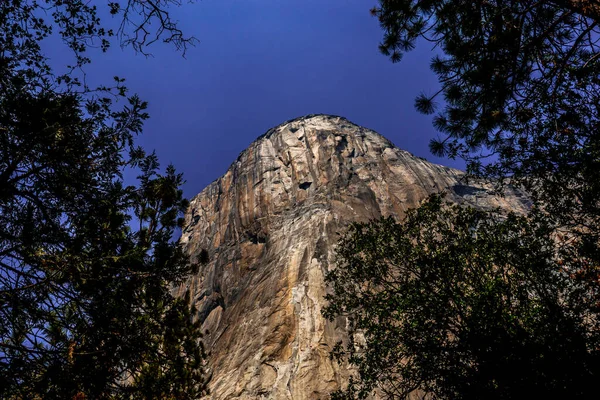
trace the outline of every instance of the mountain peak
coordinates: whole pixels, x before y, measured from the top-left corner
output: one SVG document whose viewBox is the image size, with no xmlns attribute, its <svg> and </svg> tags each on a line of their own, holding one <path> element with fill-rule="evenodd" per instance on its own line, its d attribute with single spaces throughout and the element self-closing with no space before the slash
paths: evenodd
<svg viewBox="0 0 600 400">
<path fill-rule="evenodd" d="M 346 339 L 345 320 L 327 321 L 321 315 L 325 292 L 324 276 L 335 264 L 335 248 L 339 233 L 351 222 L 387 216 L 399 218 L 433 192 L 449 191 L 448 200 L 465 202 L 481 207 L 500 207 L 518 211 L 526 207 L 518 196 L 495 197 L 483 186 L 467 186 L 461 183 L 463 172 L 430 163 L 396 147 L 381 135 L 352 123 L 343 117 L 319 114 L 296 118 L 274 127 L 255 141 L 241 154 L 224 175 L 212 183 L 193 199 L 187 212 L 181 242 L 192 257 L 197 257 L 202 249 L 208 249 L 210 261 L 180 289 L 180 294 L 189 289 L 198 308 L 198 317 L 208 332 L 205 342 L 211 353 L 209 363 L 213 376 L 210 386 L 212 399 L 276 398 L 281 399 L 324 399 L 347 383 L 350 373 L 347 366 L 337 364 L 328 357 L 336 342 Z"/>
<path fill-rule="evenodd" d="M 283 132 L 287 129 L 293 132 L 303 129 L 308 128 L 328 130 L 342 130 L 350 127 L 355 128 L 353 132 L 362 132 L 382 136 L 375 132 L 356 124 L 344 117 L 335 115 L 325 114 L 309 114 L 288 120 L 270 129 L 256 140 L 270 137 L 275 134 Z"/>
</svg>

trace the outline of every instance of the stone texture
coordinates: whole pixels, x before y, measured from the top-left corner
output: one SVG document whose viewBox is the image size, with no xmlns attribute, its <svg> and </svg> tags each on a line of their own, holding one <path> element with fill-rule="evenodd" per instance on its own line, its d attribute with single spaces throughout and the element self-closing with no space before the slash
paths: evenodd
<svg viewBox="0 0 600 400">
<path fill-rule="evenodd" d="M 345 383 L 349 373 L 347 367 L 330 360 L 329 353 L 334 343 L 345 338 L 345 320 L 327 322 L 321 315 L 325 295 L 324 274 L 334 266 L 334 251 L 338 235 L 350 221 L 362 221 L 389 215 L 400 218 L 432 192 L 449 191 L 448 199 L 486 208 L 500 207 L 520 211 L 526 210 L 529 201 L 521 194 L 513 190 L 504 197 L 493 196 L 486 185 L 462 182 L 463 172 L 428 162 L 394 146 L 390 141 L 373 131 L 356 125 L 343 118 L 325 115 L 311 115 L 283 123 L 261 136 L 242 153 L 223 176 L 212 183 L 191 201 L 181 241 L 193 257 L 203 248 L 209 250 L 210 262 L 178 290 L 190 289 L 207 333 L 205 341 L 210 353 L 212 399 L 322 399 Z"/>
</svg>

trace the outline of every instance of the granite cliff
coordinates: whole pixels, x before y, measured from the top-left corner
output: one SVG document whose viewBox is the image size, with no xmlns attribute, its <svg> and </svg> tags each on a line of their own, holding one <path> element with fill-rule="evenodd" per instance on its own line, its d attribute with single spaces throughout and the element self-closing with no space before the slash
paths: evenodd
<svg viewBox="0 0 600 400">
<path fill-rule="evenodd" d="M 190 289 L 206 331 L 205 343 L 210 353 L 212 399 L 322 399 L 348 381 L 348 368 L 328 358 L 332 345 L 345 338 L 345 321 L 340 319 L 332 323 L 323 319 L 321 313 L 325 291 L 324 274 L 334 266 L 334 249 L 339 233 L 351 221 L 362 221 L 389 215 L 400 218 L 432 192 L 448 191 L 448 199 L 485 208 L 501 207 L 518 211 L 525 211 L 529 203 L 519 192 L 511 191 L 504 197 L 494 196 L 485 184 L 464 183 L 462 171 L 430 163 L 396 147 L 376 132 L 356 125 L 341 117 L 325 115 L 310 115 L 283 123 L 261 136 L 246 149 L 223 175 L 191 200 L 181 241 L 193 258 L 203 249 L 208 249 L 210 262 L 178 290 Z"/>
</svg>

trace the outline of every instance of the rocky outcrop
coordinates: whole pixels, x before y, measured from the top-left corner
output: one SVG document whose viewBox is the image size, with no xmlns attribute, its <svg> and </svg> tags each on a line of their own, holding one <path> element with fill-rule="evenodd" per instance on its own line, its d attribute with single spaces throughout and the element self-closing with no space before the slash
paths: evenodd
<svg viewBox="0 0 600 400">
<path fill-rule="evenodd" d="M 334 344 L 345 337 L 345 320 L 330 322 L 321 317 L 325 293 L 324 274 L 334 266 L 334 250 L 339 234 L 350 221 L 362 221 L 389 215 L 401 218 L 407 209 L 415 207 L 431 192 L 448 191 L 448 199 L 487 208 L 499 207 L 522 211 L 528 207 L 527 200 L 515 190 L 504 197 L 493 196 L 485 185 L 465 184 L 461 171 L 430 163 L 394 146 L 391 142 L 375 132 L 356 125 L 343 118 L 325 115 L 311 115 L 283 123 L 261 136 L 242 153 L 223 176 L 212 183 L 191 201 L 181 241 L 193 258 L 203 249 L 208 249 L 210 261 L 179 290 L 190 289 L 207 333 L 205 343 L 210 352 L 212 399 L 322 399 L 345 383 L 349 373 L 347 367 L 330 360 L 329 353 Z"/>
</svg>

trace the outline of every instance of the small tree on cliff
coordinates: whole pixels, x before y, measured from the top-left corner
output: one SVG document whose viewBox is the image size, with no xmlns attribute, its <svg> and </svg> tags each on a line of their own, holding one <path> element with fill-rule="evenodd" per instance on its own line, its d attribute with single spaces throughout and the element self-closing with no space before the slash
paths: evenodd
<svg viewBox="0 0 600 400">
<path fill-rule="evenodd" d="M 108 12 L 124 17 L 120 30 L 113 31 L 101 25 L 96 7 L 85 1 L 44 1 L 11 0 L 0 3 L 0 193 L 0 397 L 9 399 L 196 398 L 207 391 L 202 369 L 204 357 L 198 324 L 193 322 L 194 310 L 188 306 L 188 299 L 174 299 L 169 288 L 195 269 L 171 238 L 187 203 L 182 197 L 182 177 L 170 166 L 160 175 L 155 154 L 148 155 L 134 144 L 134 137 L 141 132 L 147 105 L 135 96 L 128 97 L 122 80 L 117 78 L 114 87 L 89 88 L 76 72 L 92 60 L 85 55 L 89 45 L 98 44 L 106 52 L 114 35 L 143 53 L 148 42 L 160 37 L 184 48 L 189 42 L 172 23 L 164 6 L 178 2 L 146 0 L 109 1 Z M 47 61 L 41 47 L 54 30 L 74 54 L 73 68 L 65 75 L 56 76 Z M 125 186 L 122 174 L 125 169 L 139 170 L 138 186 Z M 157 27 L 156 36 L 149 36 L 151 26 Z M 126 101 L 119 110 L 117 100 Z"/>
<path fill-rule="evenodd" d="M 544 215 L 536 212 L 529 217 L 510 214 L 505 216 L 443 203 L 440 196 L 433 196 L 419 208 L 410 211 L 401 224 L 388 218 L 366 224 L 354 223 L 339 244 L 338 267 L 325 277 L 333 291 L 327 298 L 326 316 L 332 319 L 340 315 L 348 318 L 350 341 L 345 345 L 339 344 L 333 355 L 347 359 L 358 368 L 359 378 L 351 383 L 346 391 L 334 394 L 335 399 L 366 398 L 376 387 L 389 398 L 404 399 L 419 392 L 435 399 L 451 399 L 594 398 L 600 371 L 598 305 L 584 284 L 572 279 L 572 270 L 589 259 L 574 260 L 558 247 Z"/>
</svg>

